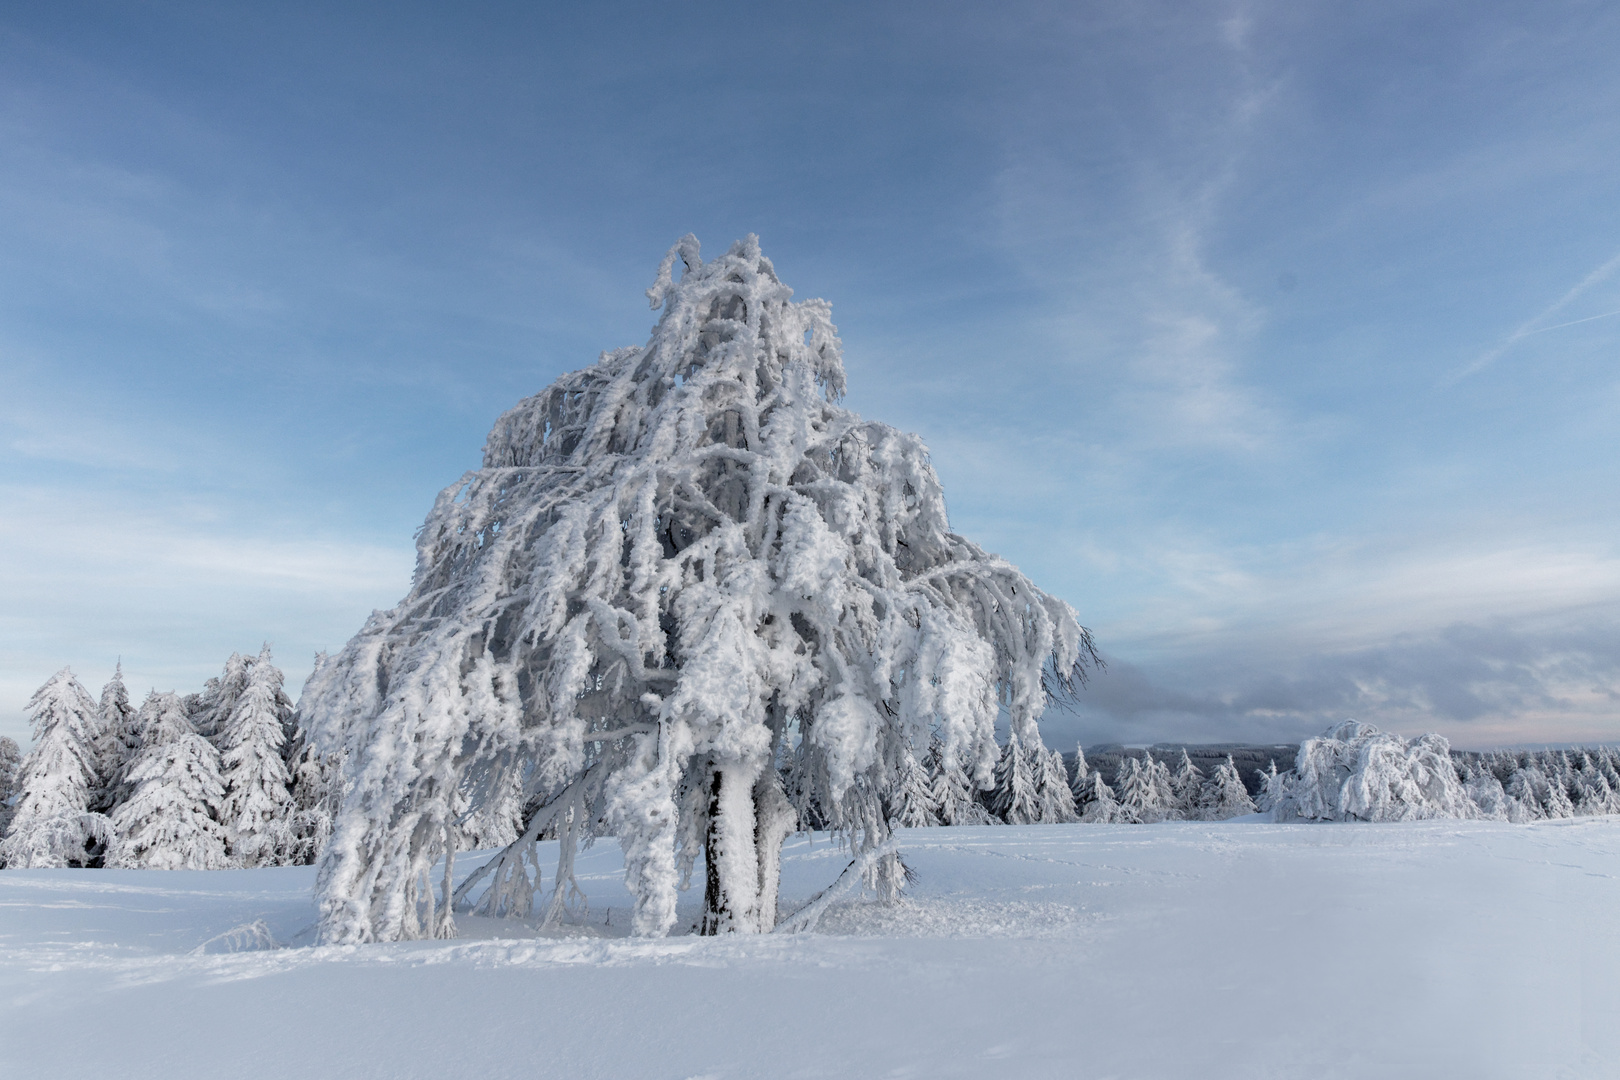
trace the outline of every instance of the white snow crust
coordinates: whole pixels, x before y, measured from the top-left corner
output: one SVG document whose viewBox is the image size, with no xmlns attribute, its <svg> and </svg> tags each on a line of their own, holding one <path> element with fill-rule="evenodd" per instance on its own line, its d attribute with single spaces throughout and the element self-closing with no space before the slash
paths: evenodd
<svg viewBox="0 0 1620 1080">
<path fill-rule="evenodd" d="M 500 1078 L 1119 1077 L 1349 1077 L 1592 1078 L 1620 1076 L 1620 817 L 1587 817 L 1522 825 L 1488 820 L 1274 826 L 1257 817 L 1224 822 L 927 828 L 897 834 L 916 883 L 892 906 L 856 892 L 829 907 L 815 934 L 702 937 L 681 933 L 698 918 L 701 897 L 683 893 L 675 937 L 631 938 L 620 845 L 605 840 L 579 853 L 575 870 L 590 907 L 542 936 L 530 922 L 458 916 L 459 940 L 311 947 L 313 867 L 210 871 L 8 870 L 0 875 L 0 1077 L 461 1077 Z M 835 878 L 850 856 L 818 835 L 783 848 L 782 906 L 788 912 Z M 458 877 L 483 860 L 459 856 Z"/>
</svg>

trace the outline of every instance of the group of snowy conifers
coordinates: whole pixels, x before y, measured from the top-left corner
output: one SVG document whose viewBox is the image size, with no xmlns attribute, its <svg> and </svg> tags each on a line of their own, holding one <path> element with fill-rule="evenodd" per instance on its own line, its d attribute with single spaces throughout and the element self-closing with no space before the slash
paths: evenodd
<svg viewBox="0 0 1620 1080">
<path fill-rule="evenodd" d="M 138 709 L 131 706 L 120 669 L 103 689 L 98 705 L 66 667 L 45 683 L 29 701 L 35 745 L 12 779 L 13 805 L 0 808 L 10 819 L 0 843 L 0 864 L 15 868 L 83 866 L 170 869 L 209 869 L 287 865 L 312 861 L 330 829 L 331 767 L 302 738 L 268 646 L 255 658 L 232 654 L 220 677 L 210 680 L 201 694 L 150 693 Z"/>
<path fill-rule="evenodd" d="M 317 874 L 321 941 L 337 943 L 452 935 L 457 905 L 508 915 L 535 912 L 546 883 L 534 844 L 558 838 L 549 913 L 571 890 L 573 852 L 596 836 L 615 836 L 624 853 L 634 933 L 661 936 L 675 925 L 677 893 L 704 863 L 702 932 L 762 932 L 776 928 L 780 846 L 798 828 L 837 831 L 870 881 L 894 883 L 904 877 L 891 840 L 895 826 L 968 821 L 1141 821 L 1220 816 L 1247 809 L 1247 794 L 1231 763 L 1205 779 L 1152 758 L 1130 759 L 1112 786 L 1078 760 L 1073 777 L 1042 743 L 1037 723 L 1050 701 L 1074 693 L 1097 656 L 1069 605 L 1040 591 L 1013 566 L 949 529 L 943 493 L 921 440 L 843 409 L 842 349 L 825 301 L 795 301 L 751 236 L 708 263 L 688 236 L 667 254 L 647 298 L 660 316 L 646 345 L 615 350 L 506 412 L 488 436 L 482 466 L 443 491 L 420 531 L 413 588 L 310 675 L 294 729 L 198 699 L 195 711 L 159 694 L 128 724 L 64 683 L 50 693 L 67 704 L 44 729 L 78 725 L 72 749 L 34 750 L 5 852 L 14 865 L 99 846 L 116 865 L 297 861 L 317 846 L 325 824 L 290 765 L 342 762 L 340 781 L 318 775 L 307 789 L 316 802 L 341 791 Z M 1323 745 L 1294 782 L 1272 772 L 1266 794 L 1279 815 L 1303 818 L 1466 809 L 1429 749 L 1373 747 L 1358 734 Z M 468 841 L 505 845 L 462 889 L 452 891 L 454 853 Z M 36 801 L 29 777 L 62 770 Z M 185 856 L 161 864 L 153 852 L 180 850 Z"/>
</svg>

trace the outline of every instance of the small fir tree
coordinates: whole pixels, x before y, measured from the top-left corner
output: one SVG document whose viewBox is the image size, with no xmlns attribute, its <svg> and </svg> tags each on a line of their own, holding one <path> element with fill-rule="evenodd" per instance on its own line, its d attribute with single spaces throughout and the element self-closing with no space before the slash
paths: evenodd
<svg viewBox="0 0 1620 1080">
<path fill-rule="evenodd" d="M 4 837 L 12 816 L 14 800 L 18 792 L 17 785 L 22 757 L 17 743 L 8 737 L 0 736 L 0 837 Z"/>
<path fill-rule="evenodd" d="M 1228 754 L 1225 762 L 1221 763 L 1203 787 L 1200 796 L 1197 817 L 1203 820 L 1219 821 L 1256 812 L 1256 806 L 1246 790 L 1232 756 Z"/>
<path fill-rule="evenodd" d="M 1181 752 L 1181 759 L 1169 782 L 1173 816 L 1182 820 L 1198 820 L 1201 812 L 1200 801 L 1204 785 L 1204 775 L 1193 763 L 1184 747 Z"/>
<path fill-rule="evenodd" d="M 136 729 L 136 711 L 131 705 L 122 676 L 120 659 L 116 666 L 114 676 L 103 686 L 98 709 L 98 728 L 97 749 L 99 782 L 92 800 L 93 808 L 105 812 L 112 808 L 117 790 L 117 780 L 123 774 L 125 764 L 138 748 L 138 735 Z"/>
<path fill-rule="evenodd" d="M 930 797 L 942 825 L 950 826 L 996 824 L 997 820 L 985 810 L 960 760 L 948 754 L 942 742 L 936 739 L 933 743 L 926 762 L 930 776 Z"/>
<path fill-rule="evenodd" d="M 894 784 L 887 798 L 888 821 L 894 826 L 909 828 L 931 827 L 939 824 L 938 808 L 933 799 L 929 776 L 908 748 L 904 748 Z"/>
<path fill-rule="evenodd" d="M 1286 776 L 1278 772 L 1274 758 L 1269 763 L 1268 770 L 1256 770 L 1260 780 L 1260 789 L 1257 805 L 1260 812 L 1271 812 L 1279 805 L 1286 793 Z"/>
<path fill-rule="evenodd" d="M 189 695 L 184 699 L 196 732 L 218 745 L 242 695 L 246 692 L 251 676 L 252 660 L 234 651 L 227 660 L 220 676 L 208 680 L 202 692 L 196 696 Z"/>
<path fill-rule="evenodd" d="M 226 827 L 230 852 L 238 866 L 253 867 L 283 865 L 289 861 L 296 847 L 292 827 L 293 799 L 287 788 L 291 777 L 283 759 L 284 732 L 276 701 L 284 677 L 273 661 L 268 643 L 247 669 L 247 683 L 234 697 L 233 709 L 219 730 L 225 796 L 219 810 L 219 821 Z"/>
<path fill-rule="evenodd" d="M 227 850 L 227 831 L 216 818 L 225 793 L 217 748 L 193 730 L 183 702 L 174 694 L 152 694 L 141 710 L 153 717 L 143 735 L 144 747 L 128 777 L 135 791 L 113 814 L 114 840 L 109 851 L 108 864 L 126 868 L 175 869 L 222 869 L 231 865 Z"/>
<path fill-rule="evenodd" d="M 18 798 L 4 842 L 0 844 L 0 861 L 12 868 L 55 868 L 94 865 L 107 838 L 107 820 L 89 807 L 99 782 L 97 745 L 98 729 L 96 705 L 68 667 L 64 667 L 34 693 L 28 705 L 36 745 L 21 765 Z"/>
<path fill-rule="evenodd" d="M 1077 819 L 1074 797 L 1070 787 L 1061 752 L 1054 750 L 1048 751 L 1037 745 L 1033 750 L 1036 779 L 1036 792 L 1040 810 L 1039 822 L 1048 823 L 1071 823 Z"/>
<path fill-rule="evenodd" d="M 1118 781 L 1121 820 L 1135 824 L 1157 823 L 1166 820 L 1167 810 L 1156 776 L 1155 764 L 1150 755 L 1145 754 L 1142 761 L 1129 757 L 1122 759 L 1120 777 Z"/>
<path fill-rule="evenodd" d="M 1033 824 L 1039 821 L 1041 809 L 1028 755 L 1024 753 L 1016 732 L 1011 731 L 998 761 L 995 772 L 995 785 L 991 793 L 991 812 L 1009 825 Z"/>
<path fill-rule="evenodd" d="M 1075 753 L 1075 766 L 1070 785 L 1077 809 L 1083 802 L 1088 785 L 1090 771 L 1081 745 L 1077 743 Z"/>
<path fill-rule="evenodd" d="M 1079 820 L 1084 823 L 1112 824 L 1123 823 L 1126 819 L 1112 789 L 1103 778 L 1101 771 L 1093 770 L 1090 774 L 1079 808 Z"/>
</svg>

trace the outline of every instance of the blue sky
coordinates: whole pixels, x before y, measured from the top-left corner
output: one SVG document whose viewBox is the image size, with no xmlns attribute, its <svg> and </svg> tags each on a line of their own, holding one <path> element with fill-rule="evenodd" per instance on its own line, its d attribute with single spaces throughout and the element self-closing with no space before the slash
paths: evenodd
<svg viewBox="0 0 1620 1080">
<path fill-rule="evenodd" d="M 1349 715 L 1410 734 L 1438 729 L 1460 745 L 1620 740 L 1620 7 L 1598 3 L 735 4 L 159 5 L 17 3 L 0 14 L 0 699 L 0 731 L 23 737 L 28 693 L 64 663 L 96 690 L 121 655 L 132 690 L 196 688 L 228 655 L 270 640 L 296 688 L 317 649 L 335 647 L 408 588 L 412 535 L 439 489 L 473 466 L 496 414 L 604 349 L 644 341 L 653 320 L 642 295 L 669 243 L 690 230 L 713 252 L 754 231 L 790 286 L 833 302 L 857 411 L 921 433 L 932 448 L 957 528 L 1011 559 L 1081 612 L 1111 662 L 1076 715 L 1052 718 L 1049 741 L 1294 740 Z"/>
</svg>

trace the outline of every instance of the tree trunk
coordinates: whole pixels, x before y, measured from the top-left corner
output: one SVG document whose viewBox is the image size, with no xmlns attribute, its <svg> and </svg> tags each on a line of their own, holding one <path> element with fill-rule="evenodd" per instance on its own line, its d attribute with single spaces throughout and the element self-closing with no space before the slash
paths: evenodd
<svg viewBox="0 0 1620 1080">
<path fill-rule="evenodd" d="M 717 769 L 711 785 L 709 825 L 705 840 L 706 872 L 705 907 L 700 934 L 769 932 L 776 925 L 781 845 L 796 826 L 796 816 L 770 770 L 750 784 L 749 770 L 734 767 Z"/>
<path fill-rule="evenodd" d="M 705 909 L 699 933 L 710 935 L 731 932 L 750 932 L 757 929 L 758 857 L 755 839 L 755 811 L 750 770 L 736 766 L 716 767 L 712 783 L 709 822 L 705 845 L 706 865 Z"/>
</svg>

